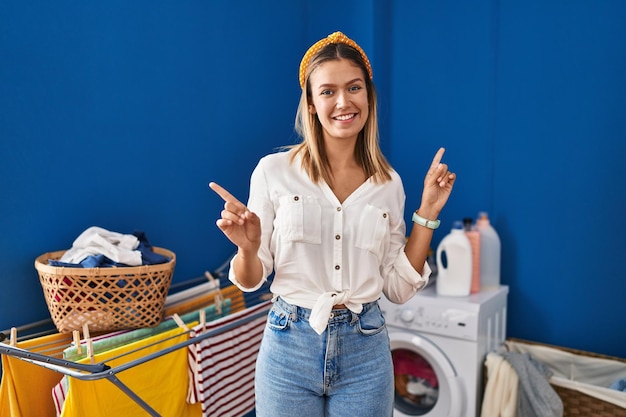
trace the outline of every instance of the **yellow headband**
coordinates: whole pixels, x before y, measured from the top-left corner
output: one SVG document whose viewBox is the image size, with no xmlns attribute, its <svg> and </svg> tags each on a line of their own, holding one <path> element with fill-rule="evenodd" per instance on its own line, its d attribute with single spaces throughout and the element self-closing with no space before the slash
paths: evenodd
<svg viewBox="0 0 626 417">
<path fill-rule="evenodd" d="M 320 40 L 311 46 L 305 54 L 300 64 L 299 79 L 301 88 L 304 89 L 306 71 L 312 56 L 324 47 L 330 44 L 336 44 L 340 43 L 345 44 L 357 50 L 365 62 L 370 80 L 374 78 L 373 77 L 371 65 L 364 51 L 356 43 L 341 32 L 338 31 L 331 34 L 327 37 Z"/>
</svg>

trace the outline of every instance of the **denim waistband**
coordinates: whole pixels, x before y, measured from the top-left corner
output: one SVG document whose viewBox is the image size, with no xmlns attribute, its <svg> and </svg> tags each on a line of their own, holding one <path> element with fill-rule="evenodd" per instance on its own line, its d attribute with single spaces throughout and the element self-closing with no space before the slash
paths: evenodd
<svg viewBox="0 0 626 417">
<path fill-rule="evenodd" d="M 347 308 L 337 309 L 333 309 L 329 319 L 329 323 L 333 323 L 354 320 L 355 316 L 362 315 L 378 304 L 377 300 L 369 303 L 364 303 L 362 311 L 358 314 L 353 312 Z M 280 297 L 276 297 L 274 303 L 278 305 L 291 315 L 294 320 L 302 319 L 308 321 L 311 314 L 311 309 L 301 307 L 287 302 Z"/>
</svg>

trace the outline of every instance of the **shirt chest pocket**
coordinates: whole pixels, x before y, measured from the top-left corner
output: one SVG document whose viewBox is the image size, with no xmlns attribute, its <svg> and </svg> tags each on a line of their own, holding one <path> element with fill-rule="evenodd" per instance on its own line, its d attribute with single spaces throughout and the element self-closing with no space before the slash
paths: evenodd
<svg viewBox="0 0 626 417">
<path fill-rule="evenodd" d="M 389 214 L 386 212 L 372 205 L 367 205 L 362 212 L 358 227 L 356 231 L 356 239 L 355 243 L 356 247 L 372 252 L 380 259 L 387 245 L 386 243 L 389 239 L 390 228 L 389 223 Z"/>
<path fill-rule="evenodd" d="M 321 244 L 321 207 L 318 201 L 312 197 L 296 195 L 285 196 L 280 198 L 280 206 L 276 215 L 276 225 L 282 237 L 288 241 Z"/>
</svg>

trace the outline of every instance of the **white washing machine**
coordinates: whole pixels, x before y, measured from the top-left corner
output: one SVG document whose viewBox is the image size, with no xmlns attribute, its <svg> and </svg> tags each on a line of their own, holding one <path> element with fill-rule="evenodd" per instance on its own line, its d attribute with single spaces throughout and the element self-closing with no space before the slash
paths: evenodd
<svg viewBox="0 0 626 417">
<path fill-rule="evenodd" d="M 404 305 L 393 304 L 382 296 L 380 303 L 388 328 L 394 362 L 395 384 L 395 394 L 394 416 L 457 417 L 479 417 L 482 398 L 484 360 L 487 353 L 502 345 L 506 337 L 506 318 L 508 287 L 503 286 L 496 290 L 485 291 L 465 297 L 446 297 L 437 295 L 435 285 L 429 285 Z"/>
</svg>

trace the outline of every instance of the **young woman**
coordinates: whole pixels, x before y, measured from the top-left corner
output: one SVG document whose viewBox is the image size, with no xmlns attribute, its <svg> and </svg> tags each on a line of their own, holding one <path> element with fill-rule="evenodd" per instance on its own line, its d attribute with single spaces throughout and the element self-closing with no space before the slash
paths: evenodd
<svg viewBox="0 0 626 417">
<path fill-rule="evenodd" d="M 226 202 L 217 225 L 239 249 L 230 267 L 230 279 L 244 291 L 255 291 L 274 272 L 271 290 L 274 296 L 257 362 L 255 378 L 256 414 L 260 417 L 306 417 L 391 416 L 393 412 L 393 367 L 387 331 L 377 301 L 383 293 L 393 302 L 404 303 L 428 283 L 430 272 L 426 259 L 438 216 L 449 197 L 456 177 L 441 160 L 445 149 L 439 148 L 425 177 L 420 206 L 413 216 L 414 226 L 407 241 L 404 214 L 405 194 L 401 180 L 379 149 L 376 107 L 377 102 L 369 60 L 361 48 L 341 32 L 336 32 L 312 45 L 302 60 L 299 73 L 302 92 L 296 119 L 296 129 L 303 140 L 300 144 L 262 158 L 252 174 L 248 204 L 243 204 L 216 183 L 209 184 Z"/>
</svg>

